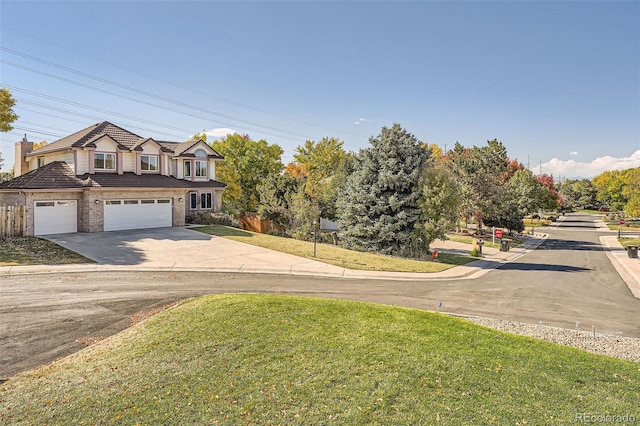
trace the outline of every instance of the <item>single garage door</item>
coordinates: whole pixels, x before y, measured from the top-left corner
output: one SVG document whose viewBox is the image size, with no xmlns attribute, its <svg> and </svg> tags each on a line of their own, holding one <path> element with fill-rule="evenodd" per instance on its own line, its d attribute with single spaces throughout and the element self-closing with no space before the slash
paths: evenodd
<svg viewBox="0 0 640 426">
<path fill-rule="evenodd" d="M 106 200 L 104 207 L 104 231 L 108 231 L 149 228 L 164 227 L 172 227 L 172 207 L 170 199 L 139 199 L 137 200 Z"/>
<path fill-rule="evenodd" d="M 77 200 L 60 200 L 58 201 L 36 201 L 34 204 L 34 235 L 41 235 L 67 233 L 72 233 L 77 232 Z"/>
</svg>

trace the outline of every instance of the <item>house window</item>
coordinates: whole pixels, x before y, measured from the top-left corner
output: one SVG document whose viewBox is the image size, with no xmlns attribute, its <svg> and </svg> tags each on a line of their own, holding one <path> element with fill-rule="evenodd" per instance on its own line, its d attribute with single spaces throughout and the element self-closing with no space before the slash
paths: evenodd
<svg viewBox="0 0 640 426">
<path fill-rule="evenodd" d="M 39 168 L 45 165 L 45 161 L 44 157 L 38 157 L 37 160 L 37 167 Z"/>
<path fill-rule="evenodd" d="M 190 209 L 192 210 L 196 210 L 198 206 L 197 201 L 197 193 L 190 193 Z"/>
<path fill-rule="evenodd" d="M 207 175 L 207 163 L 206 161 L 202 161 L 196 160 L 195 163 L 195 176 L 198 177 L 206 177 Z"/>
<path fill-rule="evenodd" d="M 211 209 L 212 207 L 212 193 L 202 193 L 200 194 L 201 198 L 201 206 L 200 204 L 201 209 Z"/>
<path fill-rule="evenodd" d="M 192 175 L 191 167 L 192 163 L 190 160 L 185 160 L 184 163 L 184 176 L 187 177 L 191 177 Z"/>
<path fill-rule="evenodd" d="M 160 170 L 159 169 L 159 158 L 158 156 L 146 155 L 142 155 L 141 158 L 141 170 L 144 171 L 152 172 Z"/>
<path fill-rule="evenodd" d="M 114 153 L 94 153 L 94 169 L 99 170 L 116 170 L 116 157 Z"/>
</svg>

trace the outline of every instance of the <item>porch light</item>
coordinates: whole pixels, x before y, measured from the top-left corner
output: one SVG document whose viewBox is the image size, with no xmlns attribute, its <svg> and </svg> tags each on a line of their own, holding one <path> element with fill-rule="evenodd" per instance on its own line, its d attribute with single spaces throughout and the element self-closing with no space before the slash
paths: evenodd
<svg viewBox="0 0 640 426">
<path fill-rule="evenodd" d="M 100 204 L 100 200 L 97 200 L 96 198 L 95 203 L 96 204 Z"/>
</svg>

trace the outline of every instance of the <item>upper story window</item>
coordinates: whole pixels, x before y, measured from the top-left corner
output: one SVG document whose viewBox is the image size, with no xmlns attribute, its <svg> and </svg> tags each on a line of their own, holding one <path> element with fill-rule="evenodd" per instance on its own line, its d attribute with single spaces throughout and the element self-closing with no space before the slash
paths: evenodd
<svg viewBox="0 0 640 426">
<path fill-rule="evenodd" d="M 187 177 L 191 177 L 192 175 L 192 169 L 191 171 L 192 162 L 189 160 L 185 160 L 184 163 L 184 176 Z"/>
<path fill-rule="evenodd" d="M 198 177 L 206 177 L 207 175 L 207 161 L 196 160 L 195 163 L 195 176 Z"/>
<path fill-rule="evenodd" d="M 116 170 L 116 157 L 115 153 L 100 153 L 96 152 L 94 155 L 94 170 Z"/>
<path fill-rule="evenodd" d="M 202 158 L 206 158 L 207 156 L 206 152 L 202 149 L 199 149 L 194 152 L 195 157 Z"/>
<path fill-rule="evenodd" d="M 154 172 L 159 171 L 159 157 L 154 155 L 141 155 L 141 170 L 144 172 Z"/>
<path fill-rule="evenodd" d="M 39 168 L 45 165 L 45 161 L 44 157 L 38 157 L 37 160 L 37 167 Z"/>
</svg>

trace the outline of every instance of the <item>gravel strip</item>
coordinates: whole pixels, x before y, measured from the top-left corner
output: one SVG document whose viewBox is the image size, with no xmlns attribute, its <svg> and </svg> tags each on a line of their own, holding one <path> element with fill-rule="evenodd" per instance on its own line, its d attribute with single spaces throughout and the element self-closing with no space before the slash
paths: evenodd
<svg viewBox="0 0 640 426">
<path fill-rule="evenodd" d="M 543 325 L 538 325 L 502 320 L 473 317 L 466 317 L 465 319 L 481 325 L 505 332 L 532 337 L 584 350 L 591 352 L 636 362 L 640 362 L 640 338 L 632 338 L 600 333 L 595 333 L 588 331 L 567 329 Z"/>
</svg>

